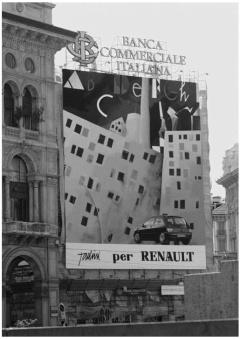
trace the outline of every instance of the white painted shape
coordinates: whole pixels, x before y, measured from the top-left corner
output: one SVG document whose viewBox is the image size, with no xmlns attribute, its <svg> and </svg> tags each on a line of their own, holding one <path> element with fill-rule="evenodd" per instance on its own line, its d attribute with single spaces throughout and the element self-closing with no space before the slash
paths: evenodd
<svg viewBox="0 0 240 339">
<path fill-rule="evenodd" d="M 69 81 L 73 88 L 74 89 L 84 90 L 83 84 L 82 83 L 78 76 L 76 71 L 74 71 L 72 75 L 70 77 L 68 81 Z"/>
</svg>

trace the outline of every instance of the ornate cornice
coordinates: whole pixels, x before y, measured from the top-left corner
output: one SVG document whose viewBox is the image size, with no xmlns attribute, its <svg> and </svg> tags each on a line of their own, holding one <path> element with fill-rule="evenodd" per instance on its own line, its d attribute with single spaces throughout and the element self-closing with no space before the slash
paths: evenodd
<svg viewBox="0 0 240 339">
<path fill-rule="evenodd" d="M 3 32 L 3 47 L 21 50 L 21 49 L 30 51 L 33 53 L 41 54 L 39 53 L 45 54 L 46 52 L 50 52 L 50 54 L 54 54 L 57 51 L 64 47 L 68 42 L 69 40 L 52 35 L 47 32 L 41 32 L 35 28 L 23 27 L 19 27 L 17 23 L 3 22 L 2 26 Z"/>
<path fill-rule="evenodd" d="M 217 183 L 225 187 L 226 188 L 227 188 L 233 184 L 237 184 L 238 182 L 238 168 L 233 171 L 229 173 L 228 173 L 219 179 L 218 178 Z"/>
</svg>

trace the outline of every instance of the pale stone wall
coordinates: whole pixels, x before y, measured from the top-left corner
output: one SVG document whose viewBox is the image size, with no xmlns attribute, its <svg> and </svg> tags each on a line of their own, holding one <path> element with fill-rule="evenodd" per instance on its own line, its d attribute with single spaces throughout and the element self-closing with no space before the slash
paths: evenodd
<svg viewBox="0 0 240 339">
<path fill-rule="evenodd" d="M 220 272 L 201 274 L 193 274 L 185 276 L 184 282 L 185 294 L 185 319 L 188 320 L 215 319 L 238 318 L 238 261 L 232 260 L 234 261 L 222 261 L 220 265 Z"/>
</svg>

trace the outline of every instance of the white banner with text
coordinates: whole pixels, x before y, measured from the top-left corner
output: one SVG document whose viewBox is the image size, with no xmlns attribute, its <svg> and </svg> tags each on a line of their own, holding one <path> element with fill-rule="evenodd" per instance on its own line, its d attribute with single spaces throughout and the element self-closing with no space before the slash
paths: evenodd
<svg viewBox="0 0 240 339">
<path fill-rule="evenodd" d="M 66 243 L 66 268 L 69 269 L 169 269 L 167 270 L 176 269 L 176 270 L 183 269 L 206 269 L 206 259 L 205 246 L 199 245 L 193 246 L 195 245 L 148 245 L 116 244 L 104 244 L 72 243 Z"/>
</svg>

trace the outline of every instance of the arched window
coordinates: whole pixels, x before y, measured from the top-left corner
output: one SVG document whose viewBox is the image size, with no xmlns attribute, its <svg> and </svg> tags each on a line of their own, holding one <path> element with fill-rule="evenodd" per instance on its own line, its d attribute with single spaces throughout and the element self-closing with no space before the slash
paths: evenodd
<svg viewBox="0 0 240 339">
<path fill-rule="evenodd" d="M 27 168 L 25 163 L 19 156 L 15 156 L 12 161 L 12 180 L 10 183 L 10 188 L 11 210 L 11 215 L 14 220 L 25 221 L 29 221 L 29 189 L 27 181 Z"/>
<path fill-rule="evenodd" d="M 41 274 L 38 266 L 33 259 L 23 255 L 15 258 L 8 267 L 6 275 L 6 285 L 8 286 L 6 296 L 6 301 L 7 305 L 6 310 L 7 314 L 6 318 L 7 320 L 6 327 L 15 326 L 24 320 L 34 321 L 34 326 L 42 326 L 42 297 L 40 292 L 42 280 Z"/>
<path fill-rule="evenodd" d="M 24 89 L 23 96 L 22 108 L 23 116 L 23 125 L 25 129 L 36 130 L 38 130 L 38 120 L 36 114 L 37 103 L 37 99 L 36 95 L 33 90 L 29 90 L 31 89 L 27 87 Z"/>
<path fill-rule="evenodd" d="M 4 120 L 6 125 L 9 126 L 17 127 L 18 125 L 14 115 L 15 111 L 15 102 L 14 93 L 10 85 L 9 84 L 5 84 L 4 89 Z"/>
</svg>

